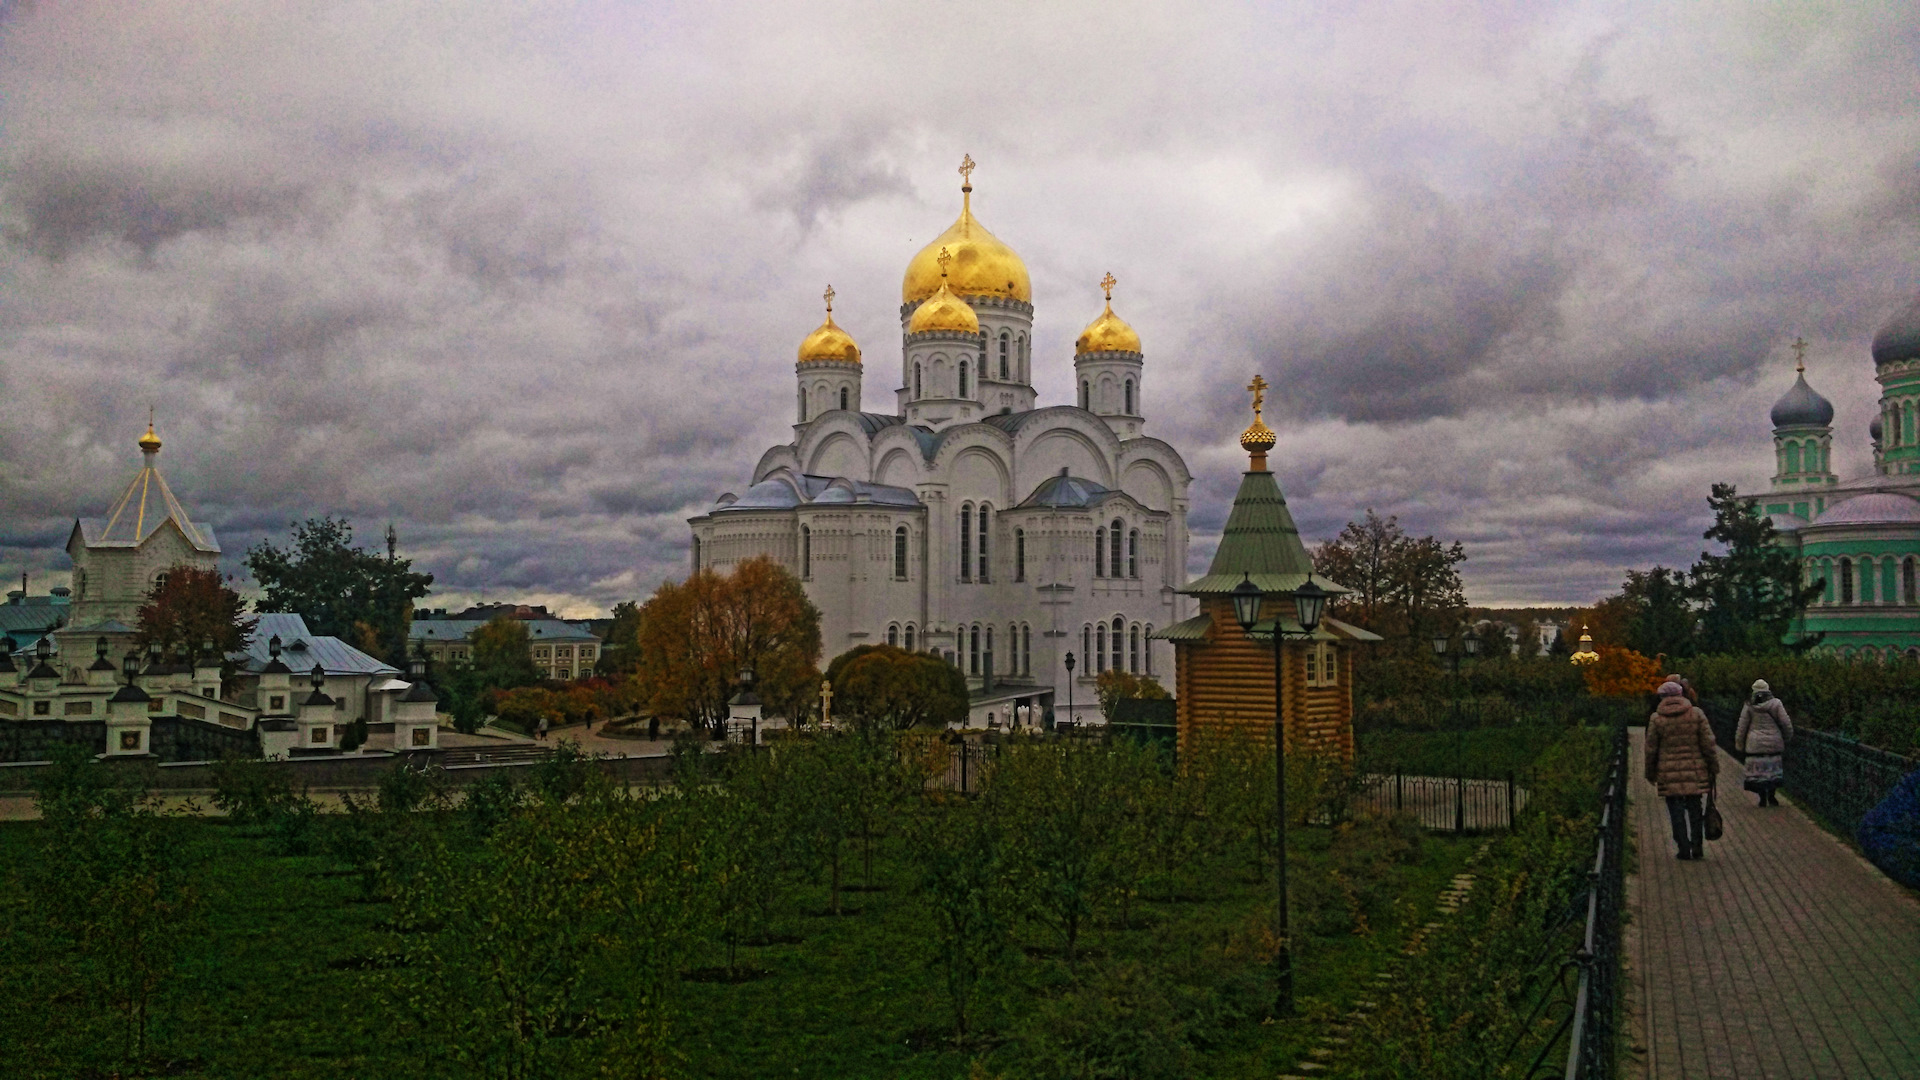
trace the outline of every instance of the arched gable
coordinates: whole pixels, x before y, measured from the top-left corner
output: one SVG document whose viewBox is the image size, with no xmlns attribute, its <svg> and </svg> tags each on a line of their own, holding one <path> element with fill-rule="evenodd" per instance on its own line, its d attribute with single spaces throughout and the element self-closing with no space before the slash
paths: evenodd
<svg viewBox="0 0 1920 1080">
<path fill-rule="evenodd" d="M 1162 465 L 1150 459 L 1135 459 L 1124 466 L 1120 488 L 1137 501 L 1149 506 L 1164 510 L 1172 508 L 1175 496 L 1175 486 Z"/>
<path fill-rule="evenodd" d="M 777 470 L 785 469 L 795 474 L 802 472 L 796 448 L 792 445 L 784 444 L 772 447 L 767 450 L 756 465 L 752 475 L 752 483 L 758 483 L 767 478 Z"/>
<path fill-rule="evenodd" d="M 875 483 L 911 488 L 922 479 L 923 473 L 918 463 L 919 455 L 916 448 L 896 447 L 883 452 L 876 450 L 881 460 L 874 473 Z"/>
<path fill-rule="evenodd" d="M 960 447 L 938 472 L 947 478 L 952 499 L 986 500 L 1003 509 L 1015 501 L 1012 495 L 1012 475 L 1001 449 L 976 442 Z"/>
<path fill-rule="evenodd" d="M 863 480 L 868 479 L 869 459 L 864 439 L 858 439 L 844 431 L 836 431 L 815 442 L 808 455 L 806 473 L 817 476 L 841 476 Z"/>
</svg>

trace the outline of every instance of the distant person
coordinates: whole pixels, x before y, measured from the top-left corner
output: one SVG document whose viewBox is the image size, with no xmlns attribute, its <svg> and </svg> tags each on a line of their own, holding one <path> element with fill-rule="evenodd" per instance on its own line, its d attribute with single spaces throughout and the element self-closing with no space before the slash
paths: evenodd
<svg viewBox="0 0 1920 1080">
<path fill-rule="evenodd" d="M 1698 695 L 1691 683 L 1680 674 L 1667 674 L 1662 681 L 1680 684 L 1684 695 L 1691 704 L 1698 705 Z"/>
<path fill-rule="evenodd" d="M 1793 734 L 1792 724 L 1783 703 L 1772 695 L 1767 681 L 1757 679 L 1751 686 L 1751 700 L 1741 709 L 1734 746 L 1745 754 L 1744 787 L 1758 796 L 1758 806 L 1778 806 L 1777 791 L 1784 779 L 1783 756 L 1787 744 Z"/>
<path fill-rule="evenodd" d="M 1697 860 L 1703 857 L 1704 823 L 1703 798 L 1713 785 L 1718 766 L 1716 741 L 1704 713 L 1687 700 L 1682 684 L 1668 680 L 1658 688 L 1659 705 L 1649 719 L 1645 741 L 1644 768 L 1647 781 L 1656 785 L 1658 794 L 1665 799 L 1680 860 Z"/>
<path fill-rule="evenodd" d="M 657 741 L 660 727 L 658 716 L 650 717 L 648 723 L 648 737 L 650 741 Z"/>
<path fill-rule="evenodd" d="M 538 740 L 545 741 L 549 726 L 549 721 L 547 717 L 542 716 L 537 720 L 536 731 L 536 736 Z"/>
</svg>

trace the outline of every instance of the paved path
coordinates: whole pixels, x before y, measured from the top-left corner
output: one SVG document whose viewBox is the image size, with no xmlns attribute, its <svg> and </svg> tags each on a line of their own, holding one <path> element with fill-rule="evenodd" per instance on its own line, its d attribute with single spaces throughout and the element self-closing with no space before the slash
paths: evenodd
<svg viewBox="0 0 1920 1080">
<path fill-rule="evenodd" d="M 1629 1031 L 1639 1052 L 1627 1075 L 1694 1080 L 1769 1078 L 1920 1078 L 1920 902 L 1789 804 L 1763 810 L 1739 786 L 1739 765 L 1722 751 L 1720 808 L 1727 824 L 1724 839 L 1707 843 L 1704 861 L 1676 861 L 1666 810 L 1641 770 L 1644 729 L 1634 729 L 1629 824 L 1636 836 L 1638 871 L 1628 882 Z"/>
</svg>

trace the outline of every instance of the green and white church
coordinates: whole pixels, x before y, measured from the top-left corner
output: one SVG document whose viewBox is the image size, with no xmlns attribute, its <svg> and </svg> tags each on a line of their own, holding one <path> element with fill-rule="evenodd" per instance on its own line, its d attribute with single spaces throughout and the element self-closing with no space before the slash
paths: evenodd
<svg viewBox="0 0 1920 1080">
<path fill-rule="evenodd" d="M 1879 412 L 1869 426 L 1875 470 L 1866 476 L 1841 482 L 1830 466 L 1834 406 L 1807 384 L 1803 361 L 1795 383 L 1771 410 L 1776 465 L 1769 492 L 1759 499 L 1785 543 L 1800 556 L 1808 583 L 1825 582 L 1824 592 L 1806 612 L 1801 631 L 1825 635 L 1817 650 L 1849 657 L 1920 661 L 1920 428 L 1920 298 L 1916 300 L 1877 331 L 1871 350 L 1882 392 Z"/>
</svg>

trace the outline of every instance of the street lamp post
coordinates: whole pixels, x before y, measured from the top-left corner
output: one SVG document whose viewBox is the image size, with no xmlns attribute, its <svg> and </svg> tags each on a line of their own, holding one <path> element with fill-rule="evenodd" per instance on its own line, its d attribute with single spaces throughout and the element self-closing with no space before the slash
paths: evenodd
<svg viewBox="0 0 1920 1080">
<path fill-rule="evenodd" d="M 1074 679 L 1073 674 L 1076 664 L 1074 653 L 1069 650 L 1065 656 L 1064 662 L 1067 673 L 1067 687 L 1069 702 L 1069 714 L 1068 719 L 1071 724 L 1074 714 Z"/>
<path fill-rule="evenodd" d="M 739 673 L 739 680 L 743 686 L 742 695 L 751 693 L 754 676 L 753 668 L 745 667 Z M 750 745 L 752 751 L 757 753 L 759 747 L 758 728 L 759 710 L 756 708 L 752 720 L 751 733 L 752 741 Z"/>
<path fill-rule="evenodd" d="M 1293 975 L 1291 958 L 1286 830 L 1286 787 L 1284 742 L 1283 647 L 1284 638 L 1294 636 L 1311 639 L 1317 627 L 1328 593 L 1313 581 L 1310 573 L 1306 581 L 1292 592 L 1298 624 L 1303 628 L 1297 635 L 1283 629 L 1277 611 L 1272 620 L 1275 707 L 1274 716 L 1277 828 L 1277 901 L 1279 948 L 1276 960 L 1276 1002 L 1274 1012 L 1278 1018 L 1293 1015 Z M 1236 619 L 1250 639 L 1266 594 L 1243 573 L 1243 581 L 1230 592 Z"/>
<path fill-rule="evenodd" d="M 1460 704 L 1459 679 L 1462 654 L 1469 657 L 1477 655 L 1480 642 L 1472 633 L 1463 635 L 1461 652 L 1453 652 L 1449 650 L 1450 638 L 1436 634 L 1431 642 L 1435 655 L 1451 661 L 1452 725 L 1456 735 L 1456 814 L 1455 833 L 1464 833 L 1464 728 Z"/>
</svg>

